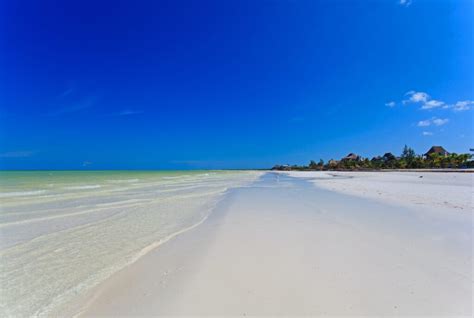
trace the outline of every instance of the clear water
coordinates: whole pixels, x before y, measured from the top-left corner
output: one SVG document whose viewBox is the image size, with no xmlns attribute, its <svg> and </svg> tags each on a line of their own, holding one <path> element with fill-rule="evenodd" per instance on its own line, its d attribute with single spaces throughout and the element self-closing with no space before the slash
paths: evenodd
<svg viewBox="0 0 474 318">
<path fill-rule="evenodd" d="M 64 171 L 18 172 L 0 172 L 0 316 L 45 316 L 50 315 L 125 266 L 133 262 L 151 248 L 174 234 L 194 225 L 206 218 L 215 204 L 229 188 L 243 186 L 255 180 L 261 173 L 244 171 L 93 171 Z"/>
</svg>

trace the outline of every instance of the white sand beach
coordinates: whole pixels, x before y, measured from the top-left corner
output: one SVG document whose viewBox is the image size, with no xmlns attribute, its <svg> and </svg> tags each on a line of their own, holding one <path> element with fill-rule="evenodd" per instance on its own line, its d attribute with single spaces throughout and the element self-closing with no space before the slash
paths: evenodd
<svg viewBox="0 0 474 318">
<path fill-rule="evenodd" d="M 84 317 L 95 316 L 218 315 L 223 316 L 299 315 L 322 316 L 334 315 L 353 316 L 472 316 L 473 292 L 472 257 L 473 253 L 472 192 L 472 174 L 430 173 L 334 173 L 330 172 L 286 173 L 269 172 L 250 185 L 230 190 L 218 204 L 205 222 L 175 237 L 112 276 L 69 307 L 63 314 L 79 314 Z"/>
<path fill-rule="evenodd" d="M 372 199 L 391 204 L 412 207 L 428 208 L 434 211 L 441 209 L 449 209 L 454 212 L 458 210 L 465 210 L 472 213 L 473 205 L 473 195 L 474 173 L 448 172 L 415 172 L 407 171 L 399 172 L 395 171 L 377 172 L 341 172 L 337 171 L 317 172 L 301 172 L 294 171 L 287 173 L 293 177 L 306 178 L 318 187 L 351 195 Z"/>
</svg>

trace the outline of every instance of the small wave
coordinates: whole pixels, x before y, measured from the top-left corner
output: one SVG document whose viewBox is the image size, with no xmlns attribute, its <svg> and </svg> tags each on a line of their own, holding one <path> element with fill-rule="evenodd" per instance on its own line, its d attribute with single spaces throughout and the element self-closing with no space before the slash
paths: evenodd
<svg viewBox="0 0 474 318">
<path fill-rule="evenodd" d="M 72 190 L 79 190 L 94 189 L 101 188 L 101 185 L 84 185 L 82 186 L 72 186 L 66 187 L 63 189 Z"/>
<path fill-rule="evenodd" d="M 191 175 L 182 175 L 178 176 L 166 176 L 161 178 L 164 179 L 170 180 L 184 178 L 184 177 L 188 177 Z"/>
<path fill-rule="evenodd" d="M 24 191 L 12 192 L 0 193 L 0 198 L 16 197 L 21 196 L 32 196 L 45 193 L 47 191 L 43 190 L 36 190 L 34 191 Z"/>
<path fill-rule="evenodd" d="M 140 179 L 115 179 L 113 180 L 107 180 L 107 182 L 112 183 L 131 183 L 140 181 Z"/>
</svg>

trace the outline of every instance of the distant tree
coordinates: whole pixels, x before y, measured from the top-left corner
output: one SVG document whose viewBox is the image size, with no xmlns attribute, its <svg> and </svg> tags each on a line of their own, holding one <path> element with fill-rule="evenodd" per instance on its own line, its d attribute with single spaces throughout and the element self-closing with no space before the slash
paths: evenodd
<svg viewBox="0 0 474 318">
<path fill-rule="evenodd" d="M 360 161 L 360 167 L 366 169 L 372 169 L 373 167 L 372 168 L 372 163 L 368 158 L 364 158 L 364 159 Z"/>
<path fill-rule="evenodd" d="M 385 168 L 392 169 L 397 167 L 397 158 L 391 153 L 385 153 L 382 158 L 383 159 L 383 163 L 382 168 Z"/>
<path fill-rule="evenodd" d="M 461 162 L 461 164 L 467 164 L 469 162 L 474 162 L 471 159 L 474 157 L 472 156 L 474 155 L 470 154 L 465 153 L 467 154 L 462 154 L 458 155 L 462 158 L 460 158 Z"/>
<path fill-rule="evenodd" d="M 409 163 L 407 159 L 405 158 L 401 158 L 398 160 L 396 160 L 395 167 L 398 169 L 405 169 L 407 168 Z"/>
<path fill-rule="evenodd" d="M 382 157 L 378 156 L 371 158 L 371 168 L 374 169 L 381 169 L 383 164 L 383 160 Z"/>
<path fill-rule="evenodd" d="M 442 160 L 443 158 L 440 154 L 436 153 L 431 153 L 428 157 L 427 162 L 428 160 L 428 166 L 432 168 L 441 168 L 442 164 Z"/>
<path fill-rule="evenodd" d="M 461 154 L 451 153 L 450 155 L 445 158 L 445 162 L 443 163 L 443 167 L 458 168 L 467 167 L 468 165 L 467 164 L 472 155 L 468 154 Z"/>
<path fill-rule="evenodd" d="M 426 168 L 427 167 L 427 163 L 423 158 L 422 156 L 415 156 L 411 162 L 409 168 L 416 169 Z"/>
<path fill-rule="evenodd" d="M 416 155 L 414 150 L 406 145 L 405 145 L 402 152 L 401 157 L 402 158 L 406 160 L 408 162 L 414 159 Z"/>
<path fill-rule="evenodd" d="M 472 160 L 473 156 L 472 154 L 463 154 L 461 155 L 465 157 L 462 158 L 463 162 L 462 167 L 469 168 L 474 168 L 474 160 Z"/>
<path fill-rule="evenodd" d="M 326 167 L 325 168 L 329 170 L 333 170 L 337 168 L 338 164 L 334 159 L 330 159 L 326 165 Z"/>
<path fill-rule="evenodd" d="M 318 169 L 318 164 L 313 160 L 311 160 L 309 164 L 309 169 L 315 170 Z"/>
<path fill-rule="evenodd" d="M 337 168 L 343 170 L 355 170 L 357 167 L 357 162 L 354 160 L 343 160 L 339 161 Z"/>
<path fill-rule="evenodd" d="M 415 151 L 411 148 L 406 145 L 405 145 L 402 151 L 398 166 L 401 169 L 411 168 L 415 168 L 414 159 L 415 161 L 416 156 Z"/>
</svg>

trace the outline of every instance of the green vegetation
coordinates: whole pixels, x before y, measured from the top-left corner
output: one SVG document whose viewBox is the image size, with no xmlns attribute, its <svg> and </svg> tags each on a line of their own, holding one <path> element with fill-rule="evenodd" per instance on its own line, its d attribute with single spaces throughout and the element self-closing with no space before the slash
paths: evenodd
<svg viewBox="0 0 474 318">
<path fill-rule="evenodd" d="M 397 157 L 391 153 L 386 153 L 382 156 L 373 157 L 372 159 L 364 158 L 351 154 L 344 158 L 338 161 L 330 159 L 326 164 L 322 159 L 317 163 L 312 159 L 308 166 L 288 165 L 276 165 L 271 170 L 294 170 L 298 171 L 317 170 L 369 170 L 392 169 L 421 169 L 444 168 L 474 168 L 473 154 L 464 154 L 448 153 L 441 147 L 432 147 L 425 155 L 417 155 L 413 149 L 405 145 L 400 156 Z"/>
</svg>

